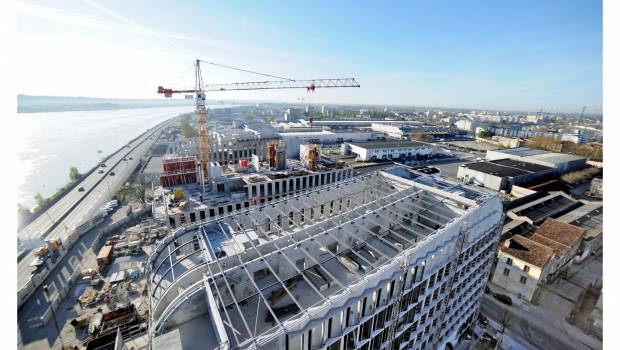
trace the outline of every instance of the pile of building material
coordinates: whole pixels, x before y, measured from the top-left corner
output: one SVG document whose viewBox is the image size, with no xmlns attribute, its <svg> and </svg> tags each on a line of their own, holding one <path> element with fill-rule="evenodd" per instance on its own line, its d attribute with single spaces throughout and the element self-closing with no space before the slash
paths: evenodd
<svg viewBox="0 0 620 350">
<path fill-rule="evenodd" d="M 95 303 L 97 299 L 99 293 L 94 289 L 89 287 L 82 294 L 79 298 L 78 300 L 82 307 L 89 306 Z"/>
</svg>

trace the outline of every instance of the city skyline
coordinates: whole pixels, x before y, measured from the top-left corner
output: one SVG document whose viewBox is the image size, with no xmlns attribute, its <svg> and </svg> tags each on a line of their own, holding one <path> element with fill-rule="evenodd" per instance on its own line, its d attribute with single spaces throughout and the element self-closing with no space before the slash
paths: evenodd
<svg viewBox="0 0 620 350">
<path fill-rule="evenodd" d="M 207 98 L 317 103 L 390 105 L 499 110 L 539 110 L 575 113 L 584 105 L 602 106 L 602 11 L 600 2 L 556 2 L 498 5 L 488 2 L 431 6 L 421 3 L 395 4 L 388 8 L 372 4 L 357 6 L 353 3 L 337 3 L 327 11 L 320 11 L 307 4 L 256 5 L 236 3 L 199 5 L 195 3 L 176 4 L 136 2 L 128 4 L 85 1 L 65 3 L 28 1 L 18 3 L 18 92 L 23 94 L 103 97 L 156 98 L 155 89 L 157 85 L 186 86 L 191 84 L 191 61 L 197 57 L 215 62 L 297 79 L 354 76 L 363 86 L 359 89 L 345 89 L 328 94 L 299 92 L 259 92 L 212 94 Z M 207 67 L 204 80 L 211 83 L 260 80 L 264 77 Z"/>
</svg>

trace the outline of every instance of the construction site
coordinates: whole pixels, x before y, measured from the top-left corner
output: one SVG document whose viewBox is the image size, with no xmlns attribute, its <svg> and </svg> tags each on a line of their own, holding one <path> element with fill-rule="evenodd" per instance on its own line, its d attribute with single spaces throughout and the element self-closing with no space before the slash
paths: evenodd
<svg viewBox="0 0 620 350">
<path fill-rule="evenodd" d="M 58 300 L 42 323 L 52 320 L 68 344 L 78 344 L 87 349 L 111 349 L 122 345 L 129 348 L 175 349 L 281 348 L 292 349 L 370 349 L 381 348 L 440 349 L 453 347 L 478 318 L 479 305 L 499 237 L 503 207 L 497 194 L 448 180 L 426 169 L 390 164 L 354 176 L 352 166 L 314 142 L 292 142 L 295 152 L 286 151 L 289 144 L 264 120 L 242 121 L 221 116 L 207 122 L 205 91 L 302 88 L 310 92 L 322 87 L 358 87 L 354 79 L 340 79 L 203 85 L 199 60 L 195 61 L 196 90 L 157 89 L 167 97 L 177 93 L 195 93 L 196 136 L 179 135 L 179 130 L 166 131 L 168 141 L 152 147 L 166 150 L 140 167 L 150 173 L 149 201 L 137 215 L 147 216 L 130 225 L 100 232 L 95 239 L 96 258 L 74 274 L 68 288 L 63 290 L 65 301 Z M 50 239 L 38 252 L 42 259 L 58 259 L 63 256 L 63 241 Z M 56 312 L 60 312 L 65 325 L 58 326 Z M 299 154 L 298 159 L 287 159 L 287 153 Z"/>
<path fill-rule="evenodd" d="M 443 348 L 447 343 L 455 344 L 460 335 L 477 316 L 479 300 L 488 276 L 490 263 L 495 251 L 502 214 L 501 202 L 496 195 L 399 166 L 315 188 L 307 192 L 179 228 L 160 242 L 148 259 L 147 267 L 150 314 L 150 335 L 154 349 L 243 348 L 333 349 L 408 348 Z"/>
</svg>

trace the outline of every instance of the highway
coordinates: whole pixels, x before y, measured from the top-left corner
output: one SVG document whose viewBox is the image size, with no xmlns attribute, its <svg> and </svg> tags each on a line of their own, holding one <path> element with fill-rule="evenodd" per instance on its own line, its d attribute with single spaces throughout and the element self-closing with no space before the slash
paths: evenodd
<svg viewBox="0 0 620 350">
<path fill-rule="evenodd" d="M 17 234 L 21 240 L 35 239 L 43 233 L 50 231 L 44 238 L 64 238 L 77 226 L 92 217 L 98 209 L 102 207 L 113 195 L 116 189 L 120 187 L 140 163 L 141 159 L 156 141 L 163 126 L 170 122 L 168 122 L 150 130 L 119 150 L 105 162 L 106 167 L 100 167 L 85 178 L 77 185 L 44 213 Z M 17 285 L 18 289 L 27 282 L 35 268 L 30 265 L 34 259 L 34 255 L 32 250 L 18 262 L 18 274 Z M 31 249 L 36 247 L 28 246 L 22 248 Z"/>
<path fill-rule="evenodd" d="M 35 239 L 48 232 L 53 225 L 67 212 L 70 207 L 86 196 L 88 190 L 92 188 L 99 180 L 104 179 L 112 168 L 112 164 L 118 164 L 122 166 L 127 164 L 120 161 L 129 155 L 134 149 L 125 147 L 118 151 L 105 162 L 110 165 L 108 168 L 101 168 L 105 173 L 99 174 L 97 169 L 84 179 L 80 183 L 67 193 L 59 200 L 36 219 L 24 228 L 18 233 L 18 237 L 22 240 Z M 134 147 L 152 135 L 152 131 L 133 141 Z M 134 158 L 133 162 L 138 162 L 140 158 Z M 79 187 L 83 187 L 86 191 L 79 191 Z M 121 170 L 120 166 L 117 170 Z"/>
</svg>

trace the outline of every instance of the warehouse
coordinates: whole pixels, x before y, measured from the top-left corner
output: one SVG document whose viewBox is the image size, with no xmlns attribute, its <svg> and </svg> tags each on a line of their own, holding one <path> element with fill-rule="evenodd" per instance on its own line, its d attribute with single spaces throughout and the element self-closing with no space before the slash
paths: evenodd
<svg viewBox="0 0 620 350">
<path fill-rule="evenodd" d="M 473 183 L 497 191 L 504 190 L 509 191 L 513 185 L 518 185 L 528 183 L 533 181 L 549 179 L 554 177 L 556 173 L 554 169 L 545 166 L 508 159 L 502 159 L 490 161 L 478 162 L 463 164 L 459 167 L 457 178 L 469 183 Z"/>
<path fill-rule="evenodd" d="M 378 141 L 376 142 L 354 143 L 345 144 L 344 149 L 344 153 L 346 154 L 350 152 L 357 155 L 357 161 L 389 160 L 404 158 L 428 157 L 435 155 L 435 148 L 431 145 L 419 142 L 409 141 Z"/>
<path fill-rule="evenodd" d="M 508 158 L 514 160 L 537 164 L 555 169 L 560 174 L 562 174 L 583 168 L 586 166 L 586 158 L 570 154 L 548 152 L 548 151 L 519 147 L 520 148 L 506 149 L 502 149 L 487 151 L 486 158 L 488 160 L 495 160 Z"/>
</svg>

